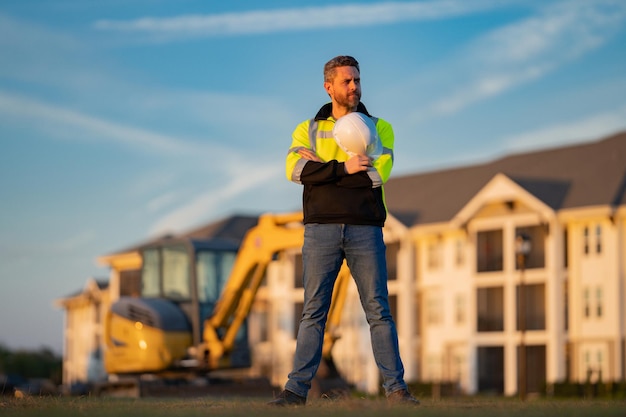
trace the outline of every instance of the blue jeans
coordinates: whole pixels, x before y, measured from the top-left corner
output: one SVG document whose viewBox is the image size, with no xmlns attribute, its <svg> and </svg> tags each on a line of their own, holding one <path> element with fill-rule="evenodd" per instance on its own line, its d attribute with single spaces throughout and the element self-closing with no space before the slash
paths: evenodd
<svg viewBox="0 0 626 417">
<path fill-rule="evenodd" d="M 399 352 L 397 332 L 388 304 L 387 271 L 385 253 L 386 249 L 382 235 L 382 228 L 375 226 L 332 224 L 306 224 L 305 228 L 303 252 L 304 307 L 299 329 L 293 369 L 285 386 L 286 389 L 301 396 L 306 397 L 321 360 L 324 331 L 334 285 L 344 257 L 355 281 L 370 330 L 371 340 L 374 357 L 383 379 L 383 387 L 388 394 L 407 387 L 403 379 L 404 371 Z"/>
</svg>

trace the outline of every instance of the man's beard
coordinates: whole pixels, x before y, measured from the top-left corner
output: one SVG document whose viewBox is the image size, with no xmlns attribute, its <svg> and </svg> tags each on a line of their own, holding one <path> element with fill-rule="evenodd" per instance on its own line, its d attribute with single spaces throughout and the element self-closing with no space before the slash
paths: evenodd
<svg viewBox="0 0 626 417">
<path fill-rule="evenodd" d="M 360 94 L 356 93 L 352 95 L 346 95 L 341 97 L 337 97 L 335 98 L 336 100 L 339 105 L 348 108 L 356 108 L 358 105 L 360 101 Z"/>
</svg>

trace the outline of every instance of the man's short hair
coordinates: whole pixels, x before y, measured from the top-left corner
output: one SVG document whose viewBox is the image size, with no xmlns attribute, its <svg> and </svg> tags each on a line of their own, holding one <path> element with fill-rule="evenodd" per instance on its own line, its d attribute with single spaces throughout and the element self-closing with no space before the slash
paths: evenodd
<svg viewBox="0 0 626 417">
<path fill-rule="evenodd" d="M 337 67 L 350 66 L 355 67 L 360 72 L 359 64 L 357 60 L 351 56 L 338 56 L 333 58 L 326 63 L 324 67 L 324 82 L 330 82 L 334 78 Z"/>
</svg>

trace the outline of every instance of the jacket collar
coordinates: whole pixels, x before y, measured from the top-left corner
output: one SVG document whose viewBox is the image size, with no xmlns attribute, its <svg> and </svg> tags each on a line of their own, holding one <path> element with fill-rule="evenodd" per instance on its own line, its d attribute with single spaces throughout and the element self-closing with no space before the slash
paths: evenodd
<svg viewBox="0 0 626 417">
<path fill-rule="evenodd" d="M 328 103 L 323 106 L 319 110 L 314 119 L 315 120 L 326 120 L 332 117 L 332 103 Z M 356 111 L 364 114 L 368 116 L 368 117 L 372 117 L 368 112 L 366 108 L 363 103 L 359 102 Z"/>
</svg>

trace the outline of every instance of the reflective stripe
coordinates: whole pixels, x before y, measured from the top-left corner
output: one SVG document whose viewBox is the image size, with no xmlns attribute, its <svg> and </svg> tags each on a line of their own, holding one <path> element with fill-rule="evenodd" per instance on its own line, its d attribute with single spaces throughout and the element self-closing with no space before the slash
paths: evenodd
<svg viewBox="0 0 626 417">
<path fill-rule="evenodd" d="M 307 149 L 309 149 L 303 146 L 299 146 L 297 147 L 293 147 L 288 150 L 288 153 L 298 153 L 299 150 Z"/>
<path fill-rule="evenodd" d="M 369 177 L 372 182 L 372 188 L 376 188 L 381 187 L 383 183 L 380 175 L 376 169 L 374 168 L 369 168 L 367 172 L 367 173 Z"/>
<path fill-rule="evenodd" d="M 301 159 L 297 161 L 292 173 L 291 181 L 292 181 L 298 184 L 302 184 L 301 179 L 301 175 L 304 167 L 308 161 L 308 160 L 305 159 Z"/>
<path fill-rule="evenodd" d="M 316 147 L 316 139 L 334 139 L 333 135 L 332 130 L 324 130 L 318 131 L 318 121 L 311 119 L 309 126 L 309 138 L 311 149 L 315 151 Z"/>
<path fill-rule="evenodd" d="M 309 137 L 310 147 L 313 152 L 317 151 L 316 150 L 316 140 L 317 134 L 318 122 L 313 119 L 311 119 L 309 123 Z"/>
</svg>

